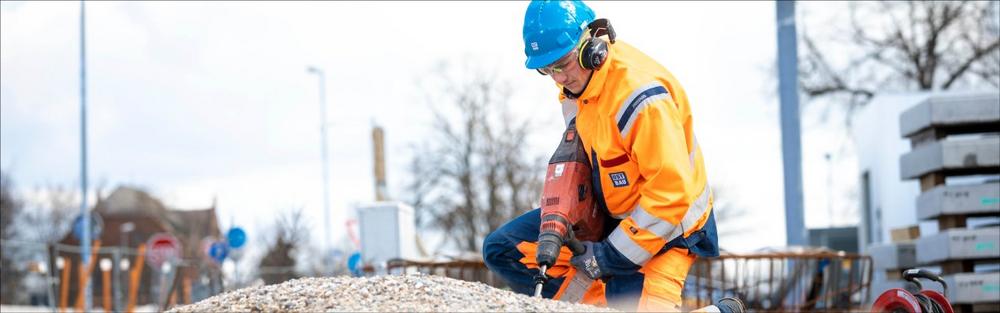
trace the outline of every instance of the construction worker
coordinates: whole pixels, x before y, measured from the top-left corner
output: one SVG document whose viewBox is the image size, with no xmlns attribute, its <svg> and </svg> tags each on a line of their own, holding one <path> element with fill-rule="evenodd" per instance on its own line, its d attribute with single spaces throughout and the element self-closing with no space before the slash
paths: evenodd
<svg viewBox="0 0 1000 313">
<path fill-rule="evenodd" d="M 613 217 L 602 242 L 583 242 L 587 252 L 575 257 L 564 247 L 555 265 L 546 272 L 552 278 L 543 286 L 542 295 L 549 298 L 581 300 L 586 303 L 606 304 L 629 311 L 676 311 L 680 309 L 682 289 L 688 272 L 696 258 L 718 256 L 717 235 L 712 207 L 712 195 L 705 172 L 704 159 L 694 134 L 692 112 L 684 90 L 671 73 L 647 55 L 619 40 L 607 19 L 596 19 L 593 10 L 580 1 L 532 1 L 526 10 L 523 31 L 527 68 L 551 77 L 560 89 L 559 97 L 567 125 L 573 121 L 591 159 L 593 186 L 596 202 Z M 486 237 L 483 247 L 485 264 L 505 280 L 515 292 L 532 294 L 537 266 L 534 259 L 540 221 L 539 208 L 510 221 Z M 571 290 L 572 275 L 586 275 L 596 282 L 582 290 Z"/>
</svg>

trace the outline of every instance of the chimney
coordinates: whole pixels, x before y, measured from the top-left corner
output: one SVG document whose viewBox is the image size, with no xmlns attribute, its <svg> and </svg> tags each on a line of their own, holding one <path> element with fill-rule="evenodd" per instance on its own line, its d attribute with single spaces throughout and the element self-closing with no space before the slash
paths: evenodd
<svg viewBox="0 0 1000 313">
<path fill-rule="evenodd" d="M 374 164 L 375 186 L 375 201 L 381 201 L 388 200 L 388 195 L 386 189 L 386 175 L 384 163 L 385 158 L 384 143 L 384 130 L 379 126 L 374 126 L 372 131 L 374 152 Z"/>
</svg>

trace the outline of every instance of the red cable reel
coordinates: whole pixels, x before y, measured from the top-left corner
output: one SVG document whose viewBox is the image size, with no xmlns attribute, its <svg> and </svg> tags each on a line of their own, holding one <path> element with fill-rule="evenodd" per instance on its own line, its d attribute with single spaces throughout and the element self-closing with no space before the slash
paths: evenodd
<svg viewBox="0 0 1000 313">
<path fill-rule="evenodd" d="M 918 289 L 922 290 L 918 293 L 914 294 L 904 289 L 898 288 L 892 288 L 882 293 L 874 302 L 872 308 L 872 312 L 911 313 L 954 313 L 953 309 L 949 301 L 945 298 L 943 294 L 934 290 L 923 290 L 921 283 L 916 278 L 923 278 L 932 280 L 941 284 L 945 293 L 947 292 L 947 284 L 937 275 L 929 271 L 920 269 L 908 269 L 903 274 L 903 278 L 908 281 L 916 285 Z"/>
</svg>

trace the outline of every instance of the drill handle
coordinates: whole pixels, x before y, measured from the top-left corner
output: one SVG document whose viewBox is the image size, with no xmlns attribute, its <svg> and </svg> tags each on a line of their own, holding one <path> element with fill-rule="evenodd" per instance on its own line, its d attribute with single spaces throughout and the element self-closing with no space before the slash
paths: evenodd
<svg viewBox="0 0 1000 313">
<path fill-rule="evenodd" d="M 577 239 L 571 233 L 566 240 L 566 244 L 574 256 L 582 255 L 582 254 L 586 253 L 586 247 Z"/>
</svg>

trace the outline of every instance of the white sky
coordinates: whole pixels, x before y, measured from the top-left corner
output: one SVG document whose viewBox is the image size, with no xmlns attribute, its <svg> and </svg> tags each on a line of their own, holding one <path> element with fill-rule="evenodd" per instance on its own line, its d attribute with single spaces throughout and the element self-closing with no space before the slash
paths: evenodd
<svg viewBox="0 0 1000 313">
<path fill-rule="evenodd" d="M 386 128 L 389 186 L 392 195 L 401 195 L 410 145 L 420 141 L 430 128 L 430 114 L 416 83 L 441 61 L 470 60 L 512 82 L 516 90 L 510 110 L 538 122 L 529 155 L 549 154 L 563 124 L 550 80 L 524 68 L 521 29 L 526 2 L 246 2 L 95 2 L 87 4 L 88 89 L 90 181 L 145 186 L 172 207 L 206 208 L 216 196 L 223 228 L 232 220 L 247 228 L 252 243 L 260 226 L 270 224 L 279 211 L 303 206 L 313 222 L 315 240 L 321 237 L 322 202 L 316 77 L 305 72 L 308 64 L 326 69 L 330 131 L 331 201 L 333 237 L 341 239 L 347 210 L 373 198 L 371 127 L 373 120 Z M 695 127 L 706 158 L 710 180 L 737 206 L 746 207 L 749 213 L 734 224 L 744 224 L 750 232 L 721 239 L 724 249 L 746 251 L 785 243 L 778 101 L 776 95 L 774 2 L 590 2 L 599 17 L 610 18 L 620 37 L 655 58 L 675 74 L 686 89 L 695 115 Z M 76 185 L 79 180 L 79 2 L 10 2 L 0 3 L 0 123 L 0 163 L 24 192 L 49 183 Z M 816 108 L 804 109 L 803 134 L 804 183 L 807 227 L 828 227 L 825 153 L 836 152 L 833 169 L 835 225 L 854 223 L 854 200 L 849 197 L 857 176 L 848 138 L 816 121 Z M 844 4 L 811 4 L 813 11 L 842 10 Z"/>
</svg>

